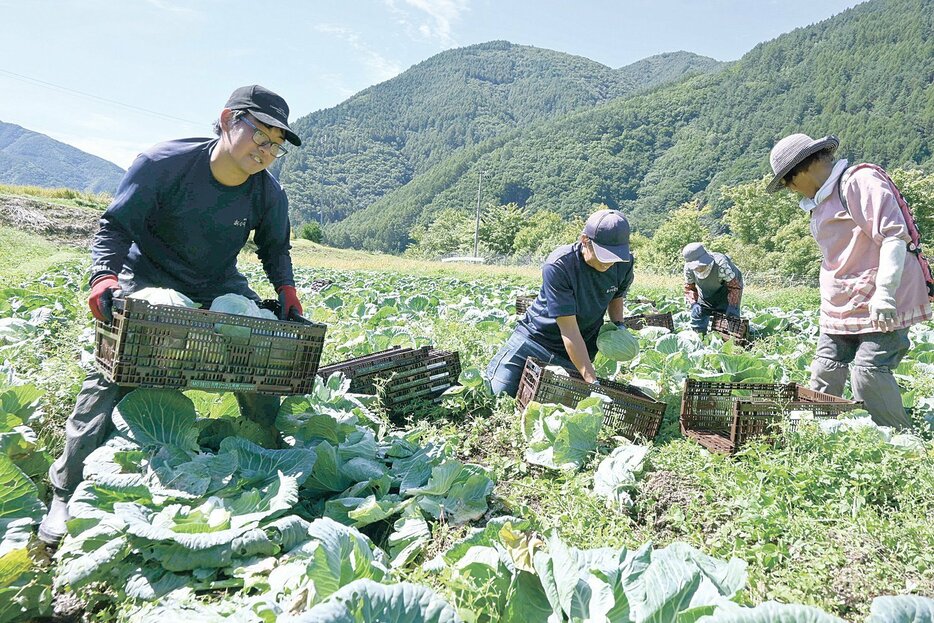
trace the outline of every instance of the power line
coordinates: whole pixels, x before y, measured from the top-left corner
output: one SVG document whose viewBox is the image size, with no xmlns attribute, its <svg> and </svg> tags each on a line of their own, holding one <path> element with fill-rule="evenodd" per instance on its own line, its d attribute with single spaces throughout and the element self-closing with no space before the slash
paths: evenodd
<svg viewBox="0 0 934 623">
<path fill-rule="evenodd" d="M 8 76 L 17 79 L 44 87 L 61 91 L 99 101 L 118 106 L 131 110 L 159 117 L 170 120 L 177 121 L 201 127 L 205 126 L 205 122 L 197 122 L 156 111 L 125 103 L 59 85 L 27 76 L 13 72 L 0 68 L 0 73 Z"/>
</svg>

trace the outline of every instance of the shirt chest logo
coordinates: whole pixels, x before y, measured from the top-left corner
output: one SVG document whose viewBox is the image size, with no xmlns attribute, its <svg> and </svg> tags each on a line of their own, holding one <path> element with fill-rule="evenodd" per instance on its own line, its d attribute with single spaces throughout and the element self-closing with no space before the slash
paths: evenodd
<svg viewBox="0 0 934 623">
<path fill-rule="evenodd" d="M 233 222 L 233 226 L 242 228 L 246 227 L 246 220 L 247 219 L 243 218 L 242 219 L 238 219 Z"/>
<path fill-rule="evenodd" d="M 615 287 L 611 287 L 607 289 L 606 288 L 605 293 L 612 293 L 616 291 L 618 289 Z"/>
</svg>

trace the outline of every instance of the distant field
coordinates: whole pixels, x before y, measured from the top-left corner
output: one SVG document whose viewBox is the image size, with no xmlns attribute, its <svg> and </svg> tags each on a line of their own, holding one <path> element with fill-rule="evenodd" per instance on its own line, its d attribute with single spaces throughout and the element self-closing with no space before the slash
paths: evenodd
<svg viewBox="0 0 934 623">
<path fill-rule="evenodd" d="M 96 194 L 77 191 L 65 188 L 56 188 L 52 189 L 33 186 L 24 186 L 0 184 L 0 196 L 7 195 L 19 197 L 27 197 L 46 200 L 52 203 L 69 206 L 91 208 L 103 211 L 111 201 L 111 197 L 105 193 Z"/>
<path fill-rule="evenodd" d="M 359 271 L 385 271 L 427 276 L 433 275 L 455 277 L 466 280 L 492 281 L 537 290 L 541 282 L 541 269 L 537 266 L 498 266 L 416 260 L 394 255 L 329 247 L 296 238 L 292 243 L 292 260 L 296 267 Z M 38 273 L 61 260 L 87 258 L 78 247 L 72 248 L 37 234 L 25 232 L 7 225 L 0 225 L 0 263 L 3 267 L 0 277 L 4 281 Z M 763 286 L 753 284 L 746 288 L 746 301 L 758 305 L 786 305 L 816 308 L 820 301 L 816 288 Z M 0 186 L 0 198 L 23 197 L 56 205 L 89 210 L 88 202 L 97 196 L 62 189 L 52 190 L 26 186 Z M 637 263 L 632 295 L 653 298 L 676 295 L 681 292 L 681 278 L 677 275 L 659 275 L 640 268 Z M 240 256 L 240 263 L 254 265 L 259 261 L 249 245 Z M 76 211 L 68 215 L 49 213 L 44 216 L 53 219 L 61 216 L 74 223 Z M 266 283 L 253 284 L 259 290 L 265 289 Z"/>
<path fill-rule="evenodd" d="M 300 267 L 359 271 L 360 270 L 387 271 L 411 274 L 449 276 L 467 280 L 502 280 L 506 283 L 527 287 L 532 291 L 537 290 L 541 282 L 541 271 L 539 266 L 493 266 L 418 260 L 398 256 L 328 247 L 300 239 L 292 241 L 293 264 Z M 815 287 L 778 287 L 751 285 L 746 288 L 745 298 L 747 302 L 762 306 L 774 305 L 818 308 L 820 295 Z M 678 275 L 660 275 L 639 268 L 637 264 L 635 281 L 632 294 L 651 298 L 676 295 L 681 292 L 682 280 Z M 240 258 L 241 262 L 256 262 L 254 253 L 243 252 Z"/>
</svg>

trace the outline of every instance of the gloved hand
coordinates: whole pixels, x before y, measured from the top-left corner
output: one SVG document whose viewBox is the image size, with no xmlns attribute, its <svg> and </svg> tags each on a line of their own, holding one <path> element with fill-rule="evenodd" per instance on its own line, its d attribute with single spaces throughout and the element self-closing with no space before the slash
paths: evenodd
<svg viewBox="0 0 934 623">
<path fill-rule="evenodd" d="M 691 304 L 690 309 L 690 315 L 692 319 L 698 319 L 702 317 L 702 308 L 700 304 L 695 302 L 695 303 Z"/>
<path fill-rule="evenodd" d="M 895 330 L 897 317 L 895 294 L 900 283 L 906 255 L 906 244 L 903 240 L 896 238 L 885 238 L 882 243 L 880 250 L 880 260 L 875 283 L 876 289 L 868 303 L 871 323 L 882 332 L 890 332 Z"/>
<path fill-rule="evenodd" d="M 281 285 L 277 289 L 280 306 L 280 320 L 288 320 L 290 317 L 290 312 L 294 309 L 297 315 L 303 315 L 303 308 L 298 298 L 296 290 L 294 286 L 286 285 Z"/>
<path fill-rule="evenodd" d="M 736 317 L 736 318 L 740 317 L 740 312 L 738 307 L 733 305 L 728 305 L 726 309 L 726 315 L 732 317 Z"/>
<path fill-rule="evenodd" d="M 91 284 L 91 291 L 88 301 L 88 305 L 94 318 L 100 321 L 109 323 L 113 321 L 112 308 L 114 291 L 120 288 L 117 277 L 112 274 L 105 274 L 96 278 Z"/>
</svg>

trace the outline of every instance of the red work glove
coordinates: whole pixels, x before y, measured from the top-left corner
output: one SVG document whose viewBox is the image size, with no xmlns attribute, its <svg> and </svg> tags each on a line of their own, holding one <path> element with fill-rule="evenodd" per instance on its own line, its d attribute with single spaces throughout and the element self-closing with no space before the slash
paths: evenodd
<svg viewBox="0 0 934 623">
<path fill-rule="evenodd" d="M 282 285 L 277 288 L 279 302 L 280 304 L 280 320 L 288 320 L 290 315 L 291 310 L 295 309 L 295 313 L 299 316 L 303 314 L 303 308 L 298 298 L 296 290 L 294 286 L 286 285 Z"/>
<path fill-rule="evenodd" d="M 97 320 L 109 323 L 113 321 L 112 311 L 113 295 L 114 291 L 119 289 L 119 285 L 117 277 L 111 274 L 106 274 L 96 278 L 91 284 L 91 292 L 88 301 L 89 308 L 92 314 Z"/>
</svg>

